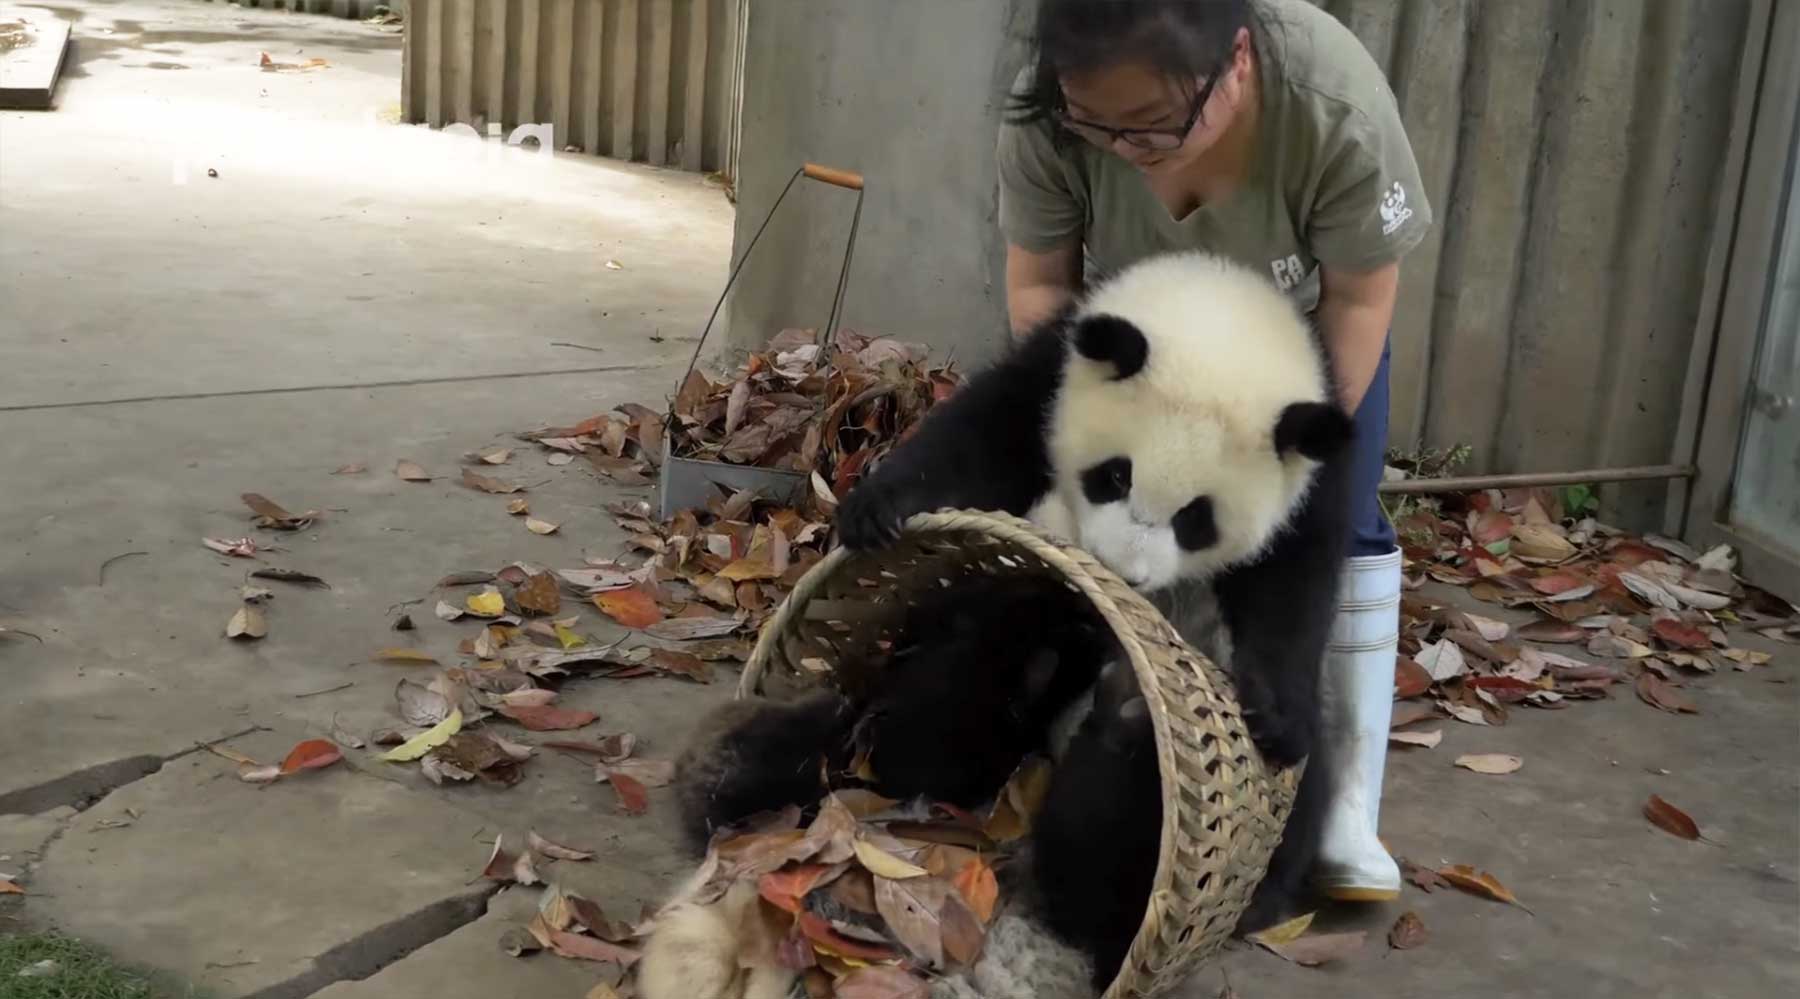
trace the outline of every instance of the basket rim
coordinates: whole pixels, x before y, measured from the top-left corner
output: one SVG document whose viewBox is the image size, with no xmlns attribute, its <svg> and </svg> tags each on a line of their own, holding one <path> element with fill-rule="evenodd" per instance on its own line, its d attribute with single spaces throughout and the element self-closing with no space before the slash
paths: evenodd
<svg viewBox="0 0 1800 999">
<path fill-rule="evenodd" d="M 1155 638 L 1161 647 L 1172 640 L 1196 660 L 1211 663 L 1211 659 L 1187 642 L 1149 601 L 1096 559 L 1084 565 L 1069 554 L 1075 547 L 1031 521 L 1005 513 L 960 509 L 915 514 L 903 523 L 901 536 L 979 533 L 1029 553 L 1055 570 L 1084 594 L 1100 613 L 1125 651 L 1151 716 L 1163 802 L 1156 874 L 1127 959 L 1102 995 L 1102 999 L 1145 994 L 1156 978 L 1144 979 L 1142 954 L 1160 952 L 1163 945 L 1155 930 L 1181 863 L 1175 852 L 1183 799 L 1177 779 L 1171 716 L 1161 678 L 1151 661 L 1173 660 L 1172 649 L 1160 648 L 1153 653 L 1113 597 L 1101 584 L 1102 579 L 1137 597 L 1168 630 Z M 759 696 L 766 669 L 789 625 L 846 560 L 861 554 L 839 545 L 806 572 L 761 629 L 753 652 L 742 669 L 735 698 Z M 1201 685 L 1215 686 L 1205 671 L 1198 671 Z"/>
</svg>

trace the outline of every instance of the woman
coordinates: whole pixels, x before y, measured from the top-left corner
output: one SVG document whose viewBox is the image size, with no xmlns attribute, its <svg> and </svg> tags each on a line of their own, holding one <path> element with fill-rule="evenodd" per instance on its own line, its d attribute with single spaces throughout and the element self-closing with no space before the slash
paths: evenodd
<svg viewBox="0 0 1800 999">
<path fill-rule="evenodd" d="M 1040 0 L 1036 61 L 1018 77 L 1013 116 L 999 137 L 1000 221 L 1007 243 L 1007 301 L 1012 328 L 1021 334 L 1060 308 L 1084 283 L 1148 254 L 1205 248 L 1262 269 L 1314 317 L 1345 406 L 1357 422 L 1358 503 L 1352 549 L 1325 671 L 1326 738 L 1334 740 L 1343 763 L 1316 874 L 1321 889 L 1335 898 L 1373 900 L 1398 897 L 1400 872 L 1375 835 L 1391 707 L 1401 570 L 1395 536 L 1376 499 L 1384 464 L 1388 399 L 1388 339 L 1401 257 L 1420 242 L 1432 222 L 1414 159 L 1385 76 L 1353 34 L 1307 0 Z"/>
</svg>

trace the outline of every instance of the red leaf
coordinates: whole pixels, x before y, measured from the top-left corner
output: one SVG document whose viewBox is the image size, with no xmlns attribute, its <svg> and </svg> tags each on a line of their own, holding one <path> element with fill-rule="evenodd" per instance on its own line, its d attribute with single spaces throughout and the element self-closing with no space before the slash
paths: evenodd
<svg viewBox="0 0 1800 999">
<path fill-rule="evenodd" d="M 797 915 L 798 925 L 807 938 L 822 949 L 839 956 L 865 961 L 884 962 L 893 960 L 900 955 L 892 949 L 861 942 L 838 933 L 824 920 L 812 913 L 803 911 Z"/>
<path fill-rule="evenodd" d="M 1545 595 L 1554 595 L 1576 589 L 1582 586 L 1589 585 L 1588 581 L 1572 573 L 1566 572 L 1557 572 L 1537 577 L 1530 581 L 1532 588 Z"/>
<path fill-rule="evenodd" d="M 647 791 L 643 784 L 636 779 L 614 771 L 609 776 L 608 782 L 615 788 L 622 810 L 629 815 L 644 815 L 649 807 Z"/>
<path fill-rule="evenodd" d="M 819 864 L 802 864 L 796 867 L 763 875 L 758 885 L 761 896 L 772 904 L 788 912 L 798 914 L 801 910 L 801 900 L 816 887 L 825 874 L 832 870 L 832 866 Z"/>
<path fill-rule="evenodd" d="M 1399 699 L 1411 698 L 1424 694 L 1430 687 L 1432 682 L 1430 674 L 1414 660 L 1405 656 L 1398 656 L 1396 662 L 1395 689 L 1394 696 Z"/>
<path fill-rule="evenodd" d="M 1644 814 L 1653 824 L 1678 837 L 1688 840 L 1699 840 L 1701 836 L 1697 823 L 1688 814 L 1672 805 L 1659 796 L 1652 794 L 1642 809 Z"/>
<path fill-rule="evenodd" d="M 1671 713 L 1699 713 L 1697 706 L 1675 692 L 1674 688 L 1652 672 L 1646 671 L 1638 675 L 1635 687 L 1639 698 L 1653 706 Z"/>
<path fill-rule="evenodd" d="M 1709 651 L 1713 644 L 1703 631 L 1674 617 L 1662 617 L 1652 621 L 1651 630 L 1659 638 L 1672 647 L 1701 651 Z"/>
<path fill-rule="evenodd" d="M 597 720 L 598 715 L 592 712 L 546 705 L 536 706 L 503 704 L 496 709 L 501 714 L 516 721 L 527 729 L 535 731 L 555 731 L 579 728 Z"/>
<path fill-rule="evenodd" d="M 301 770 L 323 768 L 342 759 L 342 753 L 338 746 L 329 740 L 320 739 L 302 741 L 292 749 L 281 765 L 281 774 L 292 774 Z"/>
<path fill-rule="evenodd" d="M 1476 543 L 1486 545 L 1508 538 L 1511 534 L 1513 525 L 1511 517 L 1503 512 L 1491 511 L 1480 516 L 1473 527 L 1473 538 Z"/>
<path fill-rule="evenodd" d="M 595 594 L 593 599 L 598 609 L 626 628 L 642 629 L 663 620 L 663 612 L 650 593 L 639 585 Z"/>
<path fill-rule="evenodd" d="M 1529 623 L 1517 631 L 1517 637 L 1524 640 L 1554 644 L 1581 643 L 1587 640 L 1589 632 L 1571 623 L 1557 620 L 1543 619 Z"/>
</svg>

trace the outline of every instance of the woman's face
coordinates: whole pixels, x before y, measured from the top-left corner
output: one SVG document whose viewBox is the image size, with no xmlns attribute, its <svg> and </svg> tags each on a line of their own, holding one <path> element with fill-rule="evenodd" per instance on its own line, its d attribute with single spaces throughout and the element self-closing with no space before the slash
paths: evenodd
<svg viewBox="0 0 1800 999">
<path fill-rule="evenodd" d="M 1249 68 L 1248 32 L 1242 32 L 1228 63 L 1213 79 L 1173 80 L 1151 66 L 1138 62 L 1125 62 L 1078 74 L 1065 75 L 1061 81 L 1067 116 L 1064 123 L 1078 135 L 1122 157 L 1147 174 L 1177 173 L 1203 156 L 1231 126 L 1242 101 Z M 1139 134 L 1123 137 L 1107 133 L 1104 129 L 1152 129 L 1166 134 Z"/>
</svg>

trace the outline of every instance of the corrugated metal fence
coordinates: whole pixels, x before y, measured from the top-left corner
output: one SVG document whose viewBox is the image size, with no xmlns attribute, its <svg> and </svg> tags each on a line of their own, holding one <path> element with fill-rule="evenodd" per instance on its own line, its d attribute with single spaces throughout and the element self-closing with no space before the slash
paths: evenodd
<svg viewBox="0 0 1800 999">
<path fill-rule="evenodd" d="M 522 124 L 551 124 L 558 149 L 572 146 L 588 153 L 697 170 L 729 170 L 734 158 L 743 0 L 410 0 L 406 33 L 402 94 L 403 118 L 435 127 L 462 122 L 483 131 L 495 121 L 508 133 Z"/>
<path fill-rule="evenodd" d="M 1744 0 L 1325 0 L 1323 6 L 1351 26 L 1390 73 L 1439 221 L 1432 239 L 1405 262 L 1394 339 L 1392 441 L 1474 445 L 1474 464 L 1484 471 L 1526 471 L 1660 463 L 1670 459 L 1705 276 L 1747 15 Z"/>
</svg>

